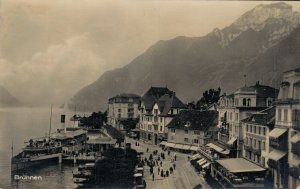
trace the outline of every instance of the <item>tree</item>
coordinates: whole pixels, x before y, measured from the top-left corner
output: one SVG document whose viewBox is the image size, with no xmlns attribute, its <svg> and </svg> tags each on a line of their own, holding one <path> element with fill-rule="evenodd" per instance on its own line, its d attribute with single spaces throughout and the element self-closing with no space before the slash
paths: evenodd
<svg viewBox="0 0 300 189">
<path fill-rule="evenodd" d="M 221 92 L 221 88 L 219 86 L 219 88 L 215 90 L 216 89 L 210 89 L 205 91 L 202 96 L 196 103 L 195 108 L 200 110 L 204 110 L 212 104 L 215 103 L 217 103 L 220 97 Z"/>
</svg>

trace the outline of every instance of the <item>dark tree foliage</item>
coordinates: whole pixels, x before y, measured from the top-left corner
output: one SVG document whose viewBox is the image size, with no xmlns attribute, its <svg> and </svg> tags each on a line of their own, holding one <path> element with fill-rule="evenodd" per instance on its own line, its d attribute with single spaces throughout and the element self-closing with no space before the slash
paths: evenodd
<svg viewBox="0 0 300 189">
<path fill-rule="evenodd" d="M 196 109 L 203 110 L 207 109 L 211 104 L 216 103 L 217 103 L 220 97 L 221 92 L 221 88 L 217 88 L 219 89 L 212 89 L 206 90 L 203 94 L 203 95 L 196 103 L 192 102 L 188 103 L 188 107 L 192 109 Z"/>
<path fill-rule="evenodd" d="M 114 148 L 108 150 L 104 155 L 105 158 L 100 161 L 96 163 L 96 179 L 94 183 L 95 187 L 106 188 L 132 188 L 133 180 L 133 176 L 135 167 L 138 161 L 137 157 L 137 153 L 134 149 L 129 149 L 125 150 L 120 148 Z"/>
<path fill-rule="evenodd" d="M 127 132 L 131 131 L 131 130 L 136 128 L 136 126 L 139 121 L 138 117 L 137 119 L 128 118 L 130 119 L 128 119 L 122 120 L 121 123 L 124 127 L 124 130 L 128 131 Z"/>
<path fill-rule="evenodd" d="M 82 117 L 80 120 L 80 124 L 81 126 L 90 128 L 95 129 L 100 129 L 103 125 L 104 122 L 106 122 L 107 116 L 107 111 L 103 112 L 99 111 L 100 112 L 94 112 L 88 117 Z"/>
</svg>

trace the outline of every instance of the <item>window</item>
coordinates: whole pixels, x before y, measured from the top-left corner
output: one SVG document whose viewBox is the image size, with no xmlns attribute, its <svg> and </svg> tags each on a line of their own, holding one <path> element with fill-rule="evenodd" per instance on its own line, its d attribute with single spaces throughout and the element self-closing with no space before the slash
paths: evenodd
<svg viewBox="0 0 300 189">
<path fill-rule="evenodd" d="M 194 139 L 193 142 L 194 143 L 198 144 L 199 143 L 198 139 Z"/>
<path fill-rule="evenodd" d="M 288 110 L 286 109 L 284 109 L 284 120 L 282 121 L 287 122 L 288 120 Z"/>
<path fill-rule="evenodd" d="M 243 102 L 243 106 L 246 106 L 246 99 L 244 97 Z"/>
<path fill-rule="evenodd" d="M 238 99 L 235 99 L 235 106 L 238 106 Z"/>
<path fill-rule="evenodd" d="M 162 117 L 160 117 L 160 121 L 162 124 L 163 120 Z"/>
<path fill-rule="evenodd" d="M 253 147 L 256 148 L 256 139 L 253 139 Z"/>
<path fill-rule="evenodd" d="M 252 125 L 250 125 L 250 132 L 252 132 Z"/>
<path fill-rule="evenodd" d="M 238 113 L 235 113 L 235 121 L 238 121 Z"/>
<path fill-rule="evenodd" d="M 121 111 L 121 109 L 118 109 L 119 114 Z"/>
<path fill-rule="evenodd" d="M 251 137 L 250 140 L 250 145 L 248 145 L 252 147 L 253 145 L 253 141 Z"/>
<path fill-rule="evenodd" d="M 118 117 L 119 118 L 121 118 L 121 114 L 119 112 Z"/>
<path fill-rule="evenodd" d="M 261 134 L 261 130 L 262 128 L 258 126 L 258 134 Z"/>
<path fill-rule="evenodd" d="M 277 113 L 278 121 L 282 121 L 281 113 L 281 109 L 278 109 Z"/>
<path fill-rule="evenodd" d="M 163 131 L 163 127 L 161 125 L 160 127 L 160 131 L 162 132 Z"/>
<path fill-rule="evenodd" d="M 249 125 L 247 123 L 246 128 L 247 133 L 249 130 Z"/>
<path fill-rule="evenodd" d="M 173 114 L 173 109 L 171 109 L 171 114 Z"/>
<path fill-rule="evenodd" d="M 258 149 L 259 149 L 263 148 L 261 146 L 261 142 L 262 141 L 258 140 Z"/>
<path fill-rule="evenodd" d="M 148 130 L 152 130 L 152 125 L 148 125 Z"/>
<path fill-rule="evenodd" d="M 230 112 L 230 120 L 233 120 L 233 114 L 234 113 Z"/>
<path fill-rule="evenodd" d="M 249 97 L 247 100 L 247 106 L 251 106 L 251 99 Z"/>
<path fill-rule="evenodd" d="M 253 133 L 256 133 L 256 126 L 253 126 L 253 130 L 254 128 Z"/>
<path fill-rule="evenodd" d="M 189 142 L 188 138 L 184 138 L 184 142 Z"/>
<path fill-rule="evenodd" d="M 185 130 L 185 134 L 188 134 L 188 130 Z"/>
<path fill-rule="evenodd" d="M 195 136 L 196 135 L 200 135 L 200 131 L 194 131 Z"/>
<path fill-rule="evenodd" d="M 293 121 L 300 121 L 300 111 L 298 110 L 293 110 L 293 114 L 292 118 L 293 116 Z"/>
<path fill-rule="evenodd" d="M 157 115 L 158 113 L 158 109 L 154 109 L 154 114 Z"/>
<path fill-rule="evenodd" d="M 175 129 L 171 129 L 171 132 L 174 133 L 175 133 Z"/>
<path fill-rule="evenodd" d="M 266 135 L 266 129 L 267 128 L 263 127 L 263 135 Z"/>
<path fill-rule="evenodd" d="M 262 141 L 262 150 L 263 150 L 267 149 L 265 148 L 266 146 L 265 147 L 265 143 L 266 142 Z"/>
</svg>

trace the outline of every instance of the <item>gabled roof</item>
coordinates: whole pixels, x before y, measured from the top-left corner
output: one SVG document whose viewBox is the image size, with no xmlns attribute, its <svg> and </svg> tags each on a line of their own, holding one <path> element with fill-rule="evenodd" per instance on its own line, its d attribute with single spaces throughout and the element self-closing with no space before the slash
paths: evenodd
<svg viewBox="0 0 300 189">
<path fill-rule="evenodd" d="M 273 106 L 257 113 L 252 114 L 251 116 L 246 118 L 247 119 L 242 120 L 242 122 L 249 123 L 253 123 L 255 124 L 269 126 L 271 128 L 273 128 L 275 123 L 275 114 L 276 110 L 275 106 Z"/>
<path fill-rule="evenodd" d="M 143 95 L 142 100 L 143 104 L 144 103 L 146 109 L 148 110 L 152 109 L 152 108 L 156 101 L 157 102 L 160 97 L 166 94 L 168 94 L 172 92 L 166 87 L 152 87 Z"/>
<path fill-rule="evenodd" d="M 181 110 L 172 120 L 167 126 L 169 128 L 181 129 L 186 130 L 199 130 L 204 131 L 208 130 L 209 127 L 213 127 L 216 126 L 218 117 L 218 112 L 216 111 L 206 111 L 192 110 L 188 109 L 190 110 Z"/>
<path fill-rule="evenodd" d="M 161 97 L 160 98 L 157 103 L 161 113 L 160 115 L 162 116 L 166 116 L 171 109 L 172 108 L 178 108 L 183 109 L 187 108 L 185 104 L 179 99 L 176 96 L 174 92 L 173 93 L 167 94 L 166 94 Z"/>
</svg>

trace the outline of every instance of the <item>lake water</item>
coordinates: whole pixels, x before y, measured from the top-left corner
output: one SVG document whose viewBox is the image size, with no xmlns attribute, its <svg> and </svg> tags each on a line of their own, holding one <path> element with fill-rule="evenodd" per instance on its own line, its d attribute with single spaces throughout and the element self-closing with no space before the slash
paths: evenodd
<svg viewBox="0 0 300 189">
<path fill-rule="evenodd" d="M 49 131 L 50 121 L 50 108 L 12 108 L 10 109 L 0 109 L 0 188 L 28 188 L 32 189 L 37 188 L 67 188 L 67 189 L 76 187 L 72 180 L 72 175 L 73 165 L 62 165 L 56 164 L 45 166 L 44 165 L 27 173 L 27 175 L 37 176 L 41 176 L 43 180 L 31 180 L 21 181 L 17 182 L 11 177 L 10 160 L 12 156 L 12 152 L 11 148 L 13 142 L 13 154 L 15 155 L 21 151 L 24 146 L 24 141 L 27 141 L 32 138 L 36 138 L 47 135 Z M 61 109 L 53 109 L 52 124 L 52 132 L 59 128 L 62 128 L 60 121 L 60 114 L 66 114 L 66 126 L 73 126 L 73 122 L 70 121 L 70 117 L 75 113 Z"/>
</svg>

